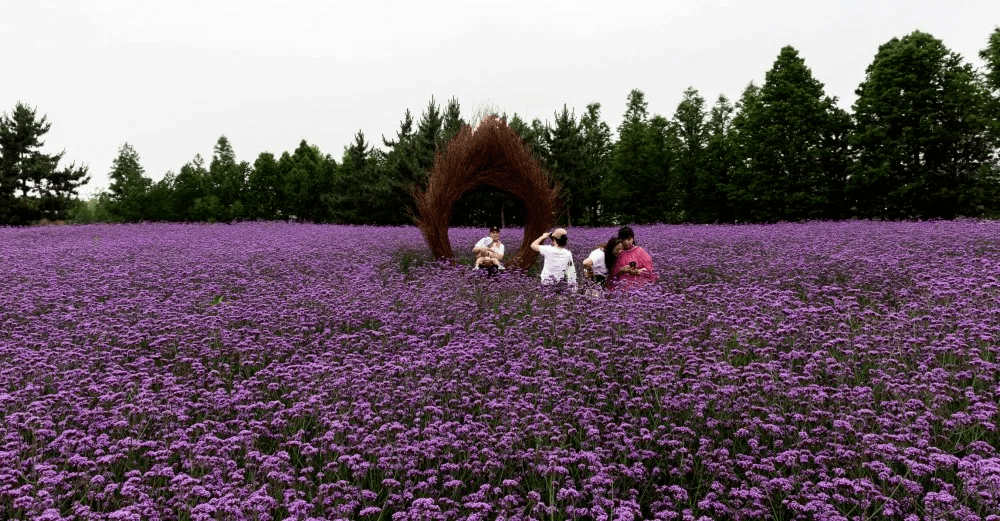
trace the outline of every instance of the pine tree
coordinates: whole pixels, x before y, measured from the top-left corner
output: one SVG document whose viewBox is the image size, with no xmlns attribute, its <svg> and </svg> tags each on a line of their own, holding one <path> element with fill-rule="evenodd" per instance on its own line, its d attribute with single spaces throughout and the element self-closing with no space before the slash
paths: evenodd
<svg viewBox="0 0 1000 521">
<path fill-rule="evenodd" d="M 209 221 L 217 212 L 217 204 L 213 204 L 212 196 L 208 191 L 208 173 L 204 166 L 204 160 L 200 154 L 196 154 L 192 160 L 181 167 L 174 181 L 174 193 L 172 214 L 180 221 L 204 222 Z"/>
<path fill-rule="evenodd" d="M 547 151 L 546 166 L 552 177 L 560 186 L 560 195 L 563 213 L 569 226 L 573 226 L 573 216 L 586 215 L 588 208 L 585 192 L 590 180 L 586 180 L 584 141 L 580 124 L 576 121 L 575 114 L 564 105 L 562 111 L 555 113 L 554 127 L 547 128 L 543 137 Z"/>
<path fill-rule="evenodd" d="M 988 38 L 987 47 L 980 51 L 979 56 L 986 62 L 987 68 L 985 76 L 988 84 L 994 92 L 1000 92 L 1000 26 L 997 26 Z"/>
<path fill-rule="evenodd" d="M 276 159 L 271 152 L 262 152 L 258 156 L 248 175 L 248 213 L 252 218 L 266 220 L 274 220 L 287 218 L 287 206 L 284 201 L 283 179 Z"/>
<path fill-rule="evenodd" d="M 755 221 L 773 221 L 836 217 L 837 209 L 843 206 L 843 193 L 847 172 L 847 120 L 844 113 L 836 107 L 835 100 L 825 95 L 822 83 L 814 79 L 810 70 L 794 48 L 786 46 L 782 50 L 753 101 L 743 106 L 736 120 L 743 162 L 735 172 L 733 183 L 739 187 L 742 209 L 749 212 L 742 218 Z"/>
<path fill-rule="evenodd" d="M 601 103 L 592 103 L 587 106 L 587 112 L 581 117 L 580 124 L 583 142 L 583 178 L 587 180 L 581 191 L 586 202 L 588 213 L 582 221 L 586 225 L 597 226 L 606 223 L 604 217 L 606 206 L 601 189 L 609 174 L 610 155 L 613 148 L 611 131 L 607 124 L 601 120 L 600 111 Z"/>
<path fill-rule="evenodd" d="M 926 33 L 916 31 L 902 38 L 894 38 L 880 47 L 857 91 L 854 113 L 856 128 L 850 143 L 857 157 L 850 181 L 850 189 L 860 215 L 868 217 L 909 218 L 944 218 L 976 214 L 983 174 L 989 169 L 996 145 L 996 135 L 990 132 L 990 98 L 975 72 L 958 54 L 948 50 L 941 41 Z"/>
<path fill-rule="evenodd" d="M 732 143 L 732 121 L 735 108 L 724 95 L 720 95 L 715 105 L 711 108 L 706 126 L 706 133 L 708 137 L 703 156 L 701 174 L 696 181 L 694 191 L 696 195 L 696 210 L 691 217 L 693 221 L 705 223 L 722 222 L 731 222 L 735 219 L 732 204 L 729 199 L 731 173 L 736 165 Z"/>
<path fill-rule="evenodd" d="M 679 144 L 675 176 L 681 220 L 703 221 L 702 215 L 708 202 L 708 196 L 698 189 L 708 188 L 698 181 L 706 179 L 704 156 L 708 141 L 708 129 L 706 125 L 705 99 L 692 86 L 684 91 L 682 100 L 678 105 L 672 119 L 673 124 L 676 129 Z"/>
<path fill-rule="evenodd" d="M 150 219 L 147 214 L 148 204 L 148 193 L 152 185 L 152 180 L 144 176 L 145 171 L 141 164 L 139 153 L 127 142 L 119 149 L 117 157 L 113 161 L 109 177 L 112 182 L 109 188 L 109 202 L 108 211 L 115 220 L 127 222 L 136 222 Z"/>
<path fill-rule="evenodd" d="M 609 209 L 614 215 L 613 220 L 621 222 L 648 222 L 661 212 L 656 207 L 663 192 L 656 187 L 661 185 L 660 172 L 653 156 L 654 144 L 651 140 L 653 133 L 650 126 L 647 101 L 643 92 L 634 88 L 628 95 L 626 109 L 621 123 L 618 128 L 618 139 L 613 150 L 610 175 L 604 191 L 609 203 Z"/>
<path fill-rule="evenodd" d="M 42 218 L 57 220 L 66 218 L 80 187 L 89 181 L 86 167 L 73 164 L 61 169 L 57 166 L 65 153 L 45 154 L 40 150 L 44 143 L 41 138 L 52 128 L 46 117 L 37 118 L 36 110 L 22 103 L 17 103 L 13 111 L 0 115 L 0 224 L 10 224 L 23 225 Z"/>
<path fill-rule="evenodd" d="M 442 126 L 441 140 L 439 145 L 439 149 L 444 152 L 448 142 L 453 138 L 466 123 L 461 116 L 460 106 L 458 100 L 453 97 L 448 102 L 444 114 Z"/>
<path fill-rule="evenodd" d="M 215 216 L 216 220 L 226 222 L 248 218 L 245 202 L 249 164 L 245 162 L 237 162 L 230 140 L 224 135 L 219 137 L 213 151 L 213 157 L 208 169 L 209 191 L 219 199 L 219 214 Z"/>
</svg>

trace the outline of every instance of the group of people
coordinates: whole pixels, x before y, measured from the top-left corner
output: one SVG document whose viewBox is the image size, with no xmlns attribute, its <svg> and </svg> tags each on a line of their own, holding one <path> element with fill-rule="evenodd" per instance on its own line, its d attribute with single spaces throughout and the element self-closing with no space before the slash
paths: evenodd
<svg viewBox="0 0 1000 521">
<path fill-rule="evenodd" d="M 624 226 L 604 244 L 597 246 L 583 262 L 584 272 L 586 279 L 608 290 L 636 287 L 656 281 L 659 275 L 654 271 L 651 257 L 644 249 L 636 244 L 634 232 L 630 226 Z M 578 286 L 577 274 L 572 252 L 567 248 L 568 234 L 565 229 L 559 228 L 551 232 L 544 233 L 532 242 L 530 247 L 544 258 L 540 277 L 542 286 L 568 286 L 574 288 Z M 503 269 L 502 260 L 505 249 L 499 238 L 500 229 L 493 226 L 489 231 L 489 236 L 478 241 L 472 251 L 477 256 L 474 269 L 486 269 L 494 273 Z M 551 244 L 543 244 L 548 239 Z"/>
</svg>

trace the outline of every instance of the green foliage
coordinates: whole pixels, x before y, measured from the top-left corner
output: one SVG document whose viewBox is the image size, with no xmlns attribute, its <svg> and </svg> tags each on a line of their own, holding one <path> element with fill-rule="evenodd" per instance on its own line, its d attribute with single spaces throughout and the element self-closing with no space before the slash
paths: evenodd
<svg viewBox="0 0 1000 521">
<path fill-rule="evenodd" d="M 66 219 L 77 202 L 77 189 L 89 181 L 86 167 L 78 167 L 73 164 L 63 168 L 58 165 L 64 154 L 43 154 L 40 149 L 43 145 L 42 137 L 52 128 L 45 115 L 37 117 L 36 110 L 22 103 L 17 103 L 13 111 L 0 115 L 0 225 L 24 225 L 36 220 L 45 219 L 53 221 Z"/>
<path fill-rule="evenodd" d="M 246 207 L 243 202 L 246 196 L 248 180 L 249 163 L 245 162 L 237 162 L 234 151 L 228 138 L 223 135 L 218 140 L 214 148 L 213 157 L 208 169 L 208 191 L 218 198 L 218 207 L 214 209 L 213 219 L 222 222 L 247 219 L 248 215 Z"/>
<path fill-rule="evenodd" d="M 949 218 L 961 215 L 976 215 L 978 205 L 989 204 L 976 195 L 992 189 L 982 176 L 989 170 L 997 142 L 996 135 L 991 132 L 990 98 L 972 68 L 957 54 L 948 50 L 941 41 L 926 33 L 916 31 L 902 38 L 894 38 L 880 47 L 857 91 L 858 98 L 854 106 L 855 129 L 850 146 L 856 151 L 857 161 L 850 180 L 850 192 L 861 216 L 897 218 Z"/>
<path fill-rule="evenodd" d="M 637 89 L 630 91 L 622 123 L 618 127 L 619 139 L 611 152 L 610 171 L 603 190 L 611 222 L 667 222 L 676 209 L 676 195 L 673 191 L 671 173 L 676 134 L 670 122 L 661 116 L 650 117 L 644 93 Z"/>
<path fill-rule="evenodd" d="M 988 39 L 987 47 L 980 51 L 979 56 L 985 61 L 987 66 L 986 79 L 989 86 L 993 91 L 1000 91 L 1000 25 L 994 29 Z"/>
<path fill-rule="evenodd" d="M 582 177 L 588 180 L 588 184 L 582 187 L 581 192 L 589 211 L 587 215 L 581 216 L 583 223 L 593 226 L 608 224 L 604 214 L 604 208 L 605 204 L 602 189 L 609 175 L 610 167 L 610 156 L 613 148 L 611 131 L 607 124 L 601 120 L 599 103 L 592 103 L 587 106 L 587 112 L 581 117 L 580 124 L 583 143 L 583 152 Z"/>
<path fill-rule="evenodd" d="M 746 91 L 734 124 L 740 162 L 733 172 L 731 197 L 734 201 L 736 218 L 742 221 L 765 222 L 838 218 L 844 206 L 843 193 L 847 172 L 847 135 L 849 121 L 845 113 L 836 107 L 834 99 L 825 96 L 822 84 L 813 77 L 810 70 L 794 48 L 787 46 L 782 50 L 759 90 L 752 86 Z"/>
<path fill-rule="evenodd" d="M 107 209 L 112 220 L 128 222 L 137 222 L 144 219 L 148 211 L 148 193 L 152 186 L 152 179 L 145 177 L 139 154 L 129 143 L 125 143 L 119 150 L 118 155 L 113 161 L 109 177 L 112 182 L 107 197 Z"/>
<path fill-rule="evenodd" d="M 593 202 L 589 200 L 588 191 L 594 180 L 586 178 L 587 171 L 584 167 L 585 157 L 584 142 L 581 125 L 577 122 L 574 114 L 564 105 L 562 111 L 555 114 L 555 127 L 546 128 L 542 138 L 545 144 L 546 155 L 544 163 L 551 176 L 560 187 L 560 198 L 565 221 L 569 226 L 573 226 L 573 216 L 587 215 Z"/>
</svg>

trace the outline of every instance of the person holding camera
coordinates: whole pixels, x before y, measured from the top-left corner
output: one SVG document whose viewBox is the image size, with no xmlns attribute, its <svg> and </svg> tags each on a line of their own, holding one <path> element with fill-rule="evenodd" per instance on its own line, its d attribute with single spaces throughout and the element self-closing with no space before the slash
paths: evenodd
<svg viewBox="0 0 1000 521">
<path fill-rule="evenodd" d="M 572 253 L 566 246 L 568 242 L 568 236 L 566 230 L 561 227 L 552 232 L 544 233 L 533 242 L 530 246 L 533 250 L 540 253 L 543 257 L 543 266 L 540 277 L 542 286 L 569 286 L 576 289 L 578 283 Z M 545 239 L 551 239 L 553 245 L 541 245 Z"/>
<path fill-rule="evenodd" d="M 615 288 L 623 288 L 636 287 L 655 282 L 658 278 L 658 274 L 654 272 L 652 259 L 644 249 L 636 244 L 633 230 L 628 226 L 623 226 L 617 234 L 621 242 L 622 248 L 616 259 L 612 275 Z"/>
</svg>

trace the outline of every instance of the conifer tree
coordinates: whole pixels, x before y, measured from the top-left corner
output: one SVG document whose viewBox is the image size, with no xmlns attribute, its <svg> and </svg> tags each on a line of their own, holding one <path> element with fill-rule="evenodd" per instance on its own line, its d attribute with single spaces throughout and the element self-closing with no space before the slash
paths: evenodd
<svg viewBox="0 0 1000 521">
<path fill-rule="evenodd" d="M 601 103 L 592 103 L 587 106 L 587 112 L 581 116 L 580 124 L 583 143 L 583 177 L 587 182 L 580 189 L 586 202 L 588 213 L 583 220 L 584 224 L 595 226 L 606 224 L 604 217 L 606 206 L 601 189 L 608 177 L 610 156 L 613 147 L 611 130 L 606 123 L 602 121 L 600 114 Z"/>
<path fill-rule="evenodd" d="M 926 33 L 916 31 L 902 38 L 894 38 L 880 47 L 857 91 L 854 113 L 856 128 L 850 143 L 857 157 L 850 181 L 851 194 L 861 216 L 894 218 L 944 218 L 976 214 L 984 175 L 989 170 L 997 139 L 991 128 L 990 98 L 975 72 L 958 54 L 948 50 L 941 41 Z"/>
<path fill-rule="evenodd" d="M 115 220 L 127 222 L 136 222 L 149 218 L 146 214 L 148 207 L 148 192 L 152 185 L 152 180 L 144 176 L 145 171 L 142 167 L 139 154 L 129 143 L 125 143 L 119 150 L 117 157 L 113 161 L 109 178 L 112 182 L 109 188 L 109 202 L 108 211 Z"/>
<path fill-rule="evenodd" d="M 786 46 L 781 51 L 758 93 L 743 106 L 736 120 L 742 163 L 735 171 L 733 182 L 746 220 L 766 222 L 836 217 L 843 204 L 843 193 L 847 172 L 847 136 L 848 120 L 845 113 L 836 107 L 835 100 L 825 95 L 822 83 L 814 79 L 810 70 L 794 48 Z"/>
<path fill-rule="evenodd" d="M 0 225 L 7 224 L 23 225 L 42 218 L 52 220 L 65 219 L 77 195 L 77 190 L 89 181 L 86 167 L 73 164 L 63 168 L 58 165 L 65 153 L 47 154 L 40 152 L 44 143 L 41 138 L 52 128 L 46 116 L 37 117 L 36 110 L 22 103 L 17 103 L 12 112 L 0 114 Z"/>
</svg>

